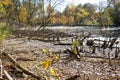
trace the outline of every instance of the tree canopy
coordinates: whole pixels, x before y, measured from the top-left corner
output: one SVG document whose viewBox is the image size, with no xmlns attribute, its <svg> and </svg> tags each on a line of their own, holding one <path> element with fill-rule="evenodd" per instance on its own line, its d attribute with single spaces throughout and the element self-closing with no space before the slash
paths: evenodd
<svg viewBox="0 0 120 80">
<path fill-rule="evenodd" d="M 108 0 L 107 7 L 105 7 L 101 5 L 96 5 L 88 3 L 84 4 L 85 5 L 79 4 L 77 7 L 76 5 L 72 3 L 71 5 L 66 6 L 66 7 L 63 12 L 60 12 L 54 8 L 60 3 L 59 1 L 61 0 L 52 1 L 54 0 L 1 0 L 0 3 L 0 16 L 1 20 L 7 21 L 7 23 L 13 22 L 17 22 L 27 24 L 36 24 L 43 25 L 44 22 L 44 25 L 103 25 L 101 26 L 108 25 L 120 25 L 120 2 L 117 2 L 117 3 L 111 0 Z"/>
</svg>

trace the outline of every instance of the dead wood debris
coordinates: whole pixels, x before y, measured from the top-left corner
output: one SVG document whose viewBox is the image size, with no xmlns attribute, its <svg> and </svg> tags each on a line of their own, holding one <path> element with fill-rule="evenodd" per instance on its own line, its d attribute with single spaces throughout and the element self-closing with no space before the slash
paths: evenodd
<svg viewBox="0 0 120 80">
<path fill-rule="evenodd" d="M 21 71 L 28 75 L 30 75 L 35 78 L 40 80 L 40 79 L 44 80 L 45 79 L 40 76 L 36 75 L 32 72 L 26 69 L 22 66 L 21 66 L 17 63 L 16 62 L 8 53 L 3 53 L 6 57 L 10 59 L 10 61 L 14 64 L 16 64 L 16 67 L 20 69 L 21 70 L 23 70 Z"/>
</svg>

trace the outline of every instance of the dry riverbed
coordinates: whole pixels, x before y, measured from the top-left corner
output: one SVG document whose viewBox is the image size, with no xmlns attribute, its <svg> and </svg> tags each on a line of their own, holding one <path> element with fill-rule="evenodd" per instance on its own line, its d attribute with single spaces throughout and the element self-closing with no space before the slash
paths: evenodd
<svg viewBox="0 0 120 80">
<path fill-rule="evenodd" d="M 95 59 L 91 60 L 88 58 L 82 59 L 78 61 L 74 59 L 70 60 L 69 60 L 63 58 L 67 55 L 61 52 L 60 54 L 61 55 L 55 54 L 59 56 L 59 60 L 55 60 L 52 62 L 51 63 L 49 67 L 50 68 L 54 69 L 56 72 L 57 76 L 52 75 L 49 70 L 51 69 L 45 70 L 43 65 L 42 67 L 41 64 L 41 63 L 47 60 L 52 60 L 52 58 L 48 55 L 50 54 L 43 53 L 43 49 L 48 49 L 54 51 L 62 51 L 65 49 L 70 48 L 70 46 L 67 46 L 53 45 L 53 43 L 45 42 L 34 40 L 30 40 L 30 41 L 25 38 L 20 38 L 18 39 L 12 39 L 4 41 L 4 47 L 7 51 L 16 61 L 18 63 L 22 66 L 31 71 L 35 74 L 38 75 L 45 77 L 48 80 L 83 80 L 120 80 L 120 62 L 119 60 L 115 61 L 112 61 L 112 65 L 111 67 L 107 61 L 108 60 L 101 60 Z M 23 79 L 19 77 L 18 79 L 20 80 L 24 80 Z M 23 76 L 26 77 L 28 76 Z M 33 80 L 32 78 L 31 80 Z"/>
</svg>

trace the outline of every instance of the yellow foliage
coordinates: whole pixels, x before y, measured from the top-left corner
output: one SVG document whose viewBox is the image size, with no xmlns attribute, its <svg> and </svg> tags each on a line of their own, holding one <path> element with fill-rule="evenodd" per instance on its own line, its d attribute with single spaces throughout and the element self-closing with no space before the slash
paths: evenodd
<svg viewBox="0 0 120 80">
<path fill-rule="evenodd" d="M 80 46 L 80 42 L 77 40 L 76 40 L 72 42 L 72 46 L 76 46 L 74 47 L 79 46 Z"/>
<path fill-rule="evenodd" d="M 53 76 L 57 76 L 57 73 L 55 69 L 51 68 L 50 67 L 50 72 Z"/>
<path fill-rule="evenodd" d="M 43 49 L 43 53 L 48 53 L 48 49 Z"/>
<path fill-rule="evenodd" d="M 67 17 L 63 15 L 62 15 L 60 19 L 60 24 L 61 22 L 64 26 L 67 22 Z"/>
<path fill-rule="evenodd" d="M 79 54 L 78 53 L 77 51 L 78 51 L 77 47 L 80 46 L 80 42 L 78 40 L 74 40 L 76 41 L 73 41 L 72 46 L 72 50 L 75 54 Z"/>
<path fill-rule="evenodd" d="M 49 70 L 48 69 L 50 65 L 51 60 L 48 60 L 41 63 L 41 65 L 43 65 L 45 70 Z"/>
<path fill-rule="evenodd" d="M 53 56 L 53 52 L 50 50 L 49 52 L 50 56 Z"/>
<path fill-rule="evenodd" d="M 73 12 L 75 12 L 76 7 L 74 3 L 72 3 L 71 6 L 70 10 Z"/>
<path fill-rule="evenodd" d="M 89 15 L 89 13 L 83 8 L 79 8 L 79 13 L 78 11 L 77 15 L 79 18 L 83 18 Z"/>
<path fill-rule="evenodd" d="M 27 19 L 28 13 L 26 9 L 27 8 L 22 7 L 21 6 L 19 15 L 20 21 L 25 22 L 27 22 Z"/>
<path fill-rule="evenodd" d="M 6 38 L 10 35 L 10 32 L 9 27 L 5 24 L 7 23 L 0 23 L 0 41 L 4 40 Z"/>
<path fill-rule="evenodd" d="M 57 19 L 54 17 L 51 18 L 51 23 L 53 23 L 53 24 L 57 22 Z"/>
<path fill-rule="evenodd" d="M 5 14 L 6 10 L 5 9 L 3 6 L 4 5 L 0 3 L 0 12 Z"/>
<path fill-rule="evenodd" d="M 1 3 L 6 6 L 9 6 L 7 5 L 11 4 L 11 0 L 1 0 L 0 3 Z"/>
<path fill-rule="evenodd" d="M 55 55 L 53 55 L 53 53 L 50 49 L 49 51 L 49 55 L 54 59 L 58 60 L 59 58 L 59 56 Z"/>
<path fill-rule="evenodd" d="M 74 24 L 74 16 L 70 16 L 69 19 L 69 23 L 70 25 Z"/>
<path fill-rule="evenodd" d="M 52 57 L 57 60 L 59 59 L 59 56 L 55 55 Z"/>
</svg>

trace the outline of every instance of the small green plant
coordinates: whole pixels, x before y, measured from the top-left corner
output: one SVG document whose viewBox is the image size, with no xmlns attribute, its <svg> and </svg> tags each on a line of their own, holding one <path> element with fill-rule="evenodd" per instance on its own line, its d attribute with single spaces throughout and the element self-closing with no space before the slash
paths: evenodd
<svg viewBox="0 0 120 80">
<path fill-rule="evenodd" d="M 8 26 L 7 27 L 6 23 L 0 23 L 0 41 L 5 40 L 10 34 L 10 30 Z"/>
<path fill-rule="evenodd" d="M 3 50 L 3 40 L 5 40 L 10 34 L 10 30 L 8 26 L 7 27 L 6 23 L 0 23 L 0 46 Z"/>
<path fill-rule="evenodd" d="M 72 42 L 71 50 L 73 54 L 75 54 L 77 58 L 80 58 L 79 49 L 78 51 L 78 46 L 80 46 L 80 44 L 79 40 L 75 39 L 76 40 Z"/>
</svg>

